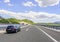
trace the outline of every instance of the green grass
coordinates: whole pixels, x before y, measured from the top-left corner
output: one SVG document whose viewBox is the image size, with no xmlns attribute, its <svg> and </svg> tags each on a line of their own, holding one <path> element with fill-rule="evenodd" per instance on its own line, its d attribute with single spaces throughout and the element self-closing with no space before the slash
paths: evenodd
<svg viewBox="0 0 60 42">
<path fill-rule="evenodd" d="M 29 24 L 34 24 L 34 22 L 30 20 L 27 19 L 19 20 L 15 18 L 11 18 L 5 19 L 6 18 L 1 18 L 0 21 L 0 23 L 8 23 L 6 24 L 10 23 L 15 24 L 20 24 L 20 22 L 25 22 Z"/>
</svg>

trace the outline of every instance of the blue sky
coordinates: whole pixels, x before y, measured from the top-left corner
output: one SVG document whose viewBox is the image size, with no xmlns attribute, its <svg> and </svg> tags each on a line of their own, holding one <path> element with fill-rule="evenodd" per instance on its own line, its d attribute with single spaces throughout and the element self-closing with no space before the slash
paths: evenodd
<svg viewBox="0 0 60 42">
<path fill-rule="evenodd" d="M 8 17 L 15 17 L 16 18 L 16 16 L 13 15 L 17 15 L 17 17 L 19 17 L 19 18 L 27 18 L 27 19 L 30 19 L 36 22 L 40 22 L 40 21 L 43 21 L 44 22 L 44 19 L 46 22 L 53 22 L 53 20 L 56 21 L 56 19 L 58 19 L 58 21 L 60 21 L 60 19 L 59 19 L 60 17 L 58 17 L 60 15 L 60 0 L 17 0 L 17 1 L 16 0 L 0 0 L 0 16 L 6 17 L 7 19 Z M 29 13 L 32 16 L 36 18 L 31 18 L 30 16 L 29 17 L 26 16 L 26 14 L 28 15 Z M 45 18 L 40 18 L 41 17 L 41 14 L 44 14 L 44 16 L 46 16 L 46 19 Z M 39 16 L 39 19 L 38 20 L 36 19 L 37 18 L 35 15 Z M 50 18 L 49 17 L 55 17 L 53 19 Z M 48 21 L 46 21 L 48 17 Z M 34 15 L 31 14 L 33 13 Z M 24 17 L 23 15 L 25 15 Z M 50 16 L 47 16 L 50 15 Z M 19 16 L 20 15 L 20 17 Z M 9 13 L 9 14 L 8 14 Z M 22 14 L 21 13 L 22 13 Z M 34 13 L 35 13 L 35 14 Z M 37 14 L 36 14 L 37 13 Z M 39 15 L 40 15 L 40 16 Z M 22 16 L 23 16 L 23 17 Z M 34 19 L 34 20 L 33 19 Z M 41 20 L 42 19 L 42 20 Z M 49 20 L 50 19 L 50 20 Z"/>
<path fill-rule="evenodd" d="M 16 0 L 10 0 L 10 3 L 14 5 L 12 6 L 8 6 L 7 3 L 4 3 L 4 0 L 0 0 L 1 1 L 0 4 L 0 9 L 3 9 L 15 12 L 19 12 L 32 11 L 42 12 L 55 13 L 60 14 L 60 4 L 59 4 L 55 6 L 42 7 L 38 6 L 37 4 L 34 0 L 27 0 L 31 2 L 32 2 L 37 5 L 37 6 L 27 7 L 26 7 L 21 4 L 28 1 L 26 0 L 20 0 L 14 1 Z"/>
</svg>

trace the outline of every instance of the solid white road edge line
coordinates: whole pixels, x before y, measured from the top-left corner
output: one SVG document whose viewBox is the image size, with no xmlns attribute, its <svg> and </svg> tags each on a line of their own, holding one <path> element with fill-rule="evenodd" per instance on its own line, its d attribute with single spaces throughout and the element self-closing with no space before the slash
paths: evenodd
<svg viewBox="0 0 60 42">
<path fill-rule="evenodd" d="M 58 41 L 48 34 L 37 26 L 34 26 L 41 31 L 51 39 L 55 42 L 59 42 Z"/>
</svg>

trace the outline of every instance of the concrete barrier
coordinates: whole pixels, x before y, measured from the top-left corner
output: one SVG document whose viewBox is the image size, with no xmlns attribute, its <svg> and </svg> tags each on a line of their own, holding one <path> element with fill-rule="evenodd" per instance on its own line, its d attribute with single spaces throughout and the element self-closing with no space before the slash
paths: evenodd
<svg viewBox="0 0 60 42">
<path fill-rule="evenodd" d="M 0 34 L 4 34 L 6 31 L 7 30 L 0 30 Z"/>
</svg>

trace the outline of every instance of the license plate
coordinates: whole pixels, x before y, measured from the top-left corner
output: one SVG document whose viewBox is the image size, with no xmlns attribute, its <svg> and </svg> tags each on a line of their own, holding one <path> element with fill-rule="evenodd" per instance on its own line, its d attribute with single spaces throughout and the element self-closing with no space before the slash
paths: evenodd
<svg viewBox="0 0 60 42">
<path fill-rule="evenodd" d="M 9 29 L 7 30 L 12 30 L 10 29 Z"/>
</svg>

